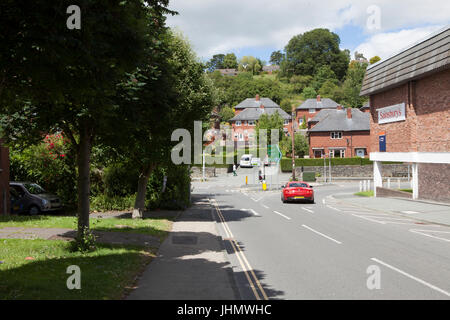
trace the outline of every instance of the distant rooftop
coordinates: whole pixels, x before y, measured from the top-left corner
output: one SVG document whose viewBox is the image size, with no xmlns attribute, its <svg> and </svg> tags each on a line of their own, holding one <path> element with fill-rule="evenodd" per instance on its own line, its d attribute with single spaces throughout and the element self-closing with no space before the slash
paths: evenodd
<svg viewBox="0 0 450 320">
<path fill-rule="evenodd" d="M 332 100 L 333 99 L 325 98 L 321 98 L 320 96 L 316 96 L 318 97 L 313 99 L 308 99 L 295 109 L 297 110 L 302 109 L 336 109 L 339 104 Z"/>
<path fill-rule="evenodd" d="M 347 116 L 347 109 L 343 109 L 339 110 L 335 109 L 329 109 L 321 110 L 311 121 L 320 121 L 313 128 L 308 130 L 310 132 L 317 132 L 340 131 L 370 131 L 370 117 L 368 113 L 365 113 L 355 108 L 350 108 L 352 116 L 351 120 Z"/>
<path fill-rule="evenodd" d="M 248 108 L 244 110 L 230 120 L 230 121 L 245 120 L 258 120 L 261 116 L 264 113 L 270 116 L 278 112 L 281 117 L 285 120 L 291 119 L 291 116 L 285 112 L 285 111 L 278 107 L 279 108 Z"/>
<path fill-rule="evenodd" d="M 281 107 L 269 98 L 261 97 L 260 99 L 259 95 L 256 95 L 255 98 L 248 98 L 244 100 L 236 106 L 233 108 L 238 109 L 255 108 L 259 108 L 261 104 L 266 108 L 279 108 Z"/>
</svg>

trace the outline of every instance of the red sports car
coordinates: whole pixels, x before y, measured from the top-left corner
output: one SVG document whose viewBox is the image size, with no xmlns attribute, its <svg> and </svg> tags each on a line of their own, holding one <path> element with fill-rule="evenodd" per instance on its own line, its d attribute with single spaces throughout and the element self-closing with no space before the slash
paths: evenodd
<svg viewBox="0 0 450 320">
<path fill-rule="evenodd" d="M 307 201 L 314 204 L 314 192 L 312 188 L 308 183 L 299 181 L 292 181 L 283 186 L 281 197 L 282 202 L 284 203 L 288 201 Z"/>
</svg>

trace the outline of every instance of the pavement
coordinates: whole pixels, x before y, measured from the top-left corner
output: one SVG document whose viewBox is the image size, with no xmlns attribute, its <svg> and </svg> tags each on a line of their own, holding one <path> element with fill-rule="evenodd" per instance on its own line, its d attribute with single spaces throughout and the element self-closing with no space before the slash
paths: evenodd
<svg viewBox="0 0 450 320">
<path fill-rule="evenodd" d="M 448 226 L 450 226 L 450 204 L 412 200 L 397 198 L 380 198 L 356 196 L 351 193 L 337 194 L 333 195 L 333 198 L 341 200 L 342 202 L 352 204 L 362 208 L 383 212 L 390 212 L 390 213 L 416 219 L 420 221 Z"/>
<path fill-rule="evenodd" d="M 193 206 L 183 212 L 173 224 L 172 230 L 161 246 L 158 253 L 138 280 L 137 285 L 126 299 L 130 300 L 235 300 L 240 298 L 233 277 L 233 270 L 226 254 L 222 239 L 219 235 L 209 198 L 201 195 L 193 195 Z"/>
</svg>

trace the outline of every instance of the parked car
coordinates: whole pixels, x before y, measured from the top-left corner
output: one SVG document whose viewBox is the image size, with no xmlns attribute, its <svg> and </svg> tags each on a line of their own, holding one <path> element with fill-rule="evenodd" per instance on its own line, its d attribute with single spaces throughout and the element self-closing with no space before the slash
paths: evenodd
<svg viewBox="0 0 450 320">
<path fill-rule="evenodd" d="M 12 194 L 14 198 L 14 208 L 12 205 L 12 210 L 15 209 L 17 213 L 27 212 L 31 215 L 36 215 L 42 212 L 48 212 L 57 211 L 62 209 L 62 203 L 58 196 L 46 192 L 42 187 L 35 183 L 27 182 L 10 182 L 10 194 Z"/>
<path fill-rule="evenodd" d="M 284 204 L 288 201 L 306 201 L 314 204 L 314 194 L 313 187 L 307 183 L 302 181 L 293 181 L 288 183 L 282 187 L 281 199 Z"/>
<path fill-rule="evenodd" d="M 252 155 L 250 154 L 244 154 L 241 158 L 239 163 L 240 167 L 247 167 L 251 168 L 252 166 L 251 162 L 252 158 Z"/>
</svg>

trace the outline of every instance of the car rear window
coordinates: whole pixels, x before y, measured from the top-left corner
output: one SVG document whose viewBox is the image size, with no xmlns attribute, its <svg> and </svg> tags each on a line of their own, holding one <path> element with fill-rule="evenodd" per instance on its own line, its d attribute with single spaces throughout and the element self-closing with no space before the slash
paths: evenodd
<svg viewBox="0 0 450 320">
<path fill-rule="evenodd" d="M 291 183 L 290 182 L 289 187 L 304 187 L 308 188 L 309 186 L 305 183 Z"/>
</svg>

